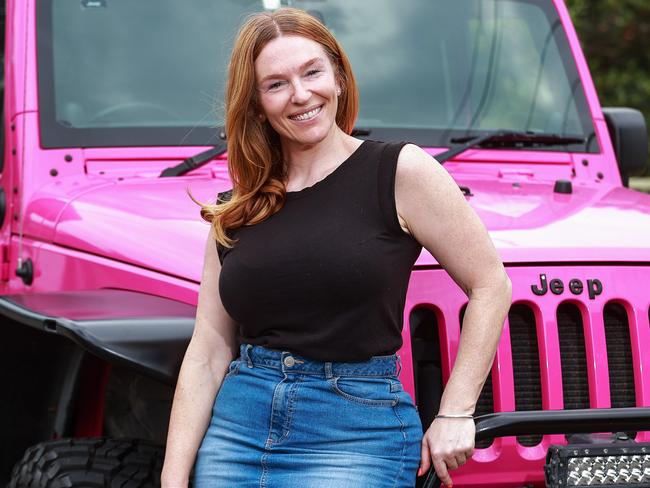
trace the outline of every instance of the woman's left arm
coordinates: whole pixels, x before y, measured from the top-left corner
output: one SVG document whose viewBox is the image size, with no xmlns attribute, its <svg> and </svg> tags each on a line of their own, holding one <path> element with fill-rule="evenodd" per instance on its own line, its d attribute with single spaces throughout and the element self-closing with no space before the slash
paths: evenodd
<svg viewBox="0 0 650 488">
<path fill-rule="evenodd" d="M 491 367 L 505 318 L 511 302 L 511 283 L 484 225 L 468 203 L 455 182 L 437 161 L 419 147 L 409 144 L 401 150 L 398 161 L 395 186 L 395 197 L 398 214 L 402 224 L 435 258 L 467 295 L 469 299 L 464 318 L 456 360 L 442 396 L 439 415 L 468 415 L 473 413 L 483 385 Z M 421 448 L 421 462 L 418 475 L 425 473 L 432 464 L 442 482 L 449 487 L 452 483 L 448 470 L 462 465 L 473 454 L 475 429 L 473 419 L 440 418 L 434 420 L 423 436 Z"/>
</svg>

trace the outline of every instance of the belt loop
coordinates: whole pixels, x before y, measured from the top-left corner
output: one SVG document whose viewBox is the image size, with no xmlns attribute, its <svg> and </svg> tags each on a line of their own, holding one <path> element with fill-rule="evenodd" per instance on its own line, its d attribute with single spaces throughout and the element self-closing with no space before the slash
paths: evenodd
<svg viewBox="0 0 650 488">
<path fill-rule="evenodd" d="M 254 366 L 251 358 L 249 352 L 253 347 L 253 345 L 251 344 L 246 344 L 246 348 L 244 352 L 247 362 L 248 369 L 249 368 L 253 368 Z"/>
<path fill-rule="evenodd" d="M 396 355 L 397 359 L 397 366 L 398 372 L 397 370 L 396 376 L 398 376 L 398 378 L 400 374 L 402 369 L 402 364 L 401 359 L 399 355 Z"/>
<path fill-rule="evenodd" d="M 329 379 L 333 377 L 332 366 L 332 362 L 325 362 L 325 374 L 327 379 Z"/>
</svg>

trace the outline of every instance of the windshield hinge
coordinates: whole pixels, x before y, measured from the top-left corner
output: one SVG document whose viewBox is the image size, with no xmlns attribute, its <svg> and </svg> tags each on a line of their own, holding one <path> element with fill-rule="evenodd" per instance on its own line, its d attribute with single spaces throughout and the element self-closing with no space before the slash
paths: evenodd
<svg viewBox="0 0 650 488">
<path fill-rule="evenodd" d="M 0 251 L 1 255 L 2 253 L 0 264 L 1 267 L 0 272 L 0 280 L 7 283 L 10 279 L 10 249 L 9 245 L 2 244 Z"/>
</svg>

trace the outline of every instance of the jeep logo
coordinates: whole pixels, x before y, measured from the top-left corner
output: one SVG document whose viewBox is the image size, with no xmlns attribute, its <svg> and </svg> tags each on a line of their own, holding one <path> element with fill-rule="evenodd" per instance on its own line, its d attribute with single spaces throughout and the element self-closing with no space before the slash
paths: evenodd
<svg viewBox="0 0 650 488">
<path fill-rule="evenodd" d="M 561 279 L 552 279 L 548 284 L 546 274 L 540 274 L 540 284 L 535 284 L 531 285 L 531 289 L 534 294 L 538 296 L 545 295 L 550 288 L 552 294 L 559 295 L 564 292 L 565 286 Z M 587 281 L 586 288 L 589 298 L 592 299 L 601 294 L 603 290 L 602 282 L 597 279 L 588 279 Z M 580 295 L 584 290 L 584 285 L 582 281 L 578 279 L 571 279 L 568 286 L 571 293 L 575 295 Z"/>
</svg>

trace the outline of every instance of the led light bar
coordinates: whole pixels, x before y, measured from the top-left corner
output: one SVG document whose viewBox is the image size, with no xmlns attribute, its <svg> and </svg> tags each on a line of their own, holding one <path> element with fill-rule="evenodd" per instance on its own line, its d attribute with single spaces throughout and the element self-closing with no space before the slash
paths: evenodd
<svg viewBox="0 0 650 488">
<path fill-rule="evenodd" d="M 588 444 L 570 445 L 564 446 L 554 445 L 550 446 L 547 455 L 545 469 L 546 487 L 559 487 L 588 486 L 596 488 L 629 487 L 650 487 L 650 443 L 638 444 L 631 442 L 627 443 Z"/>
</svg>

